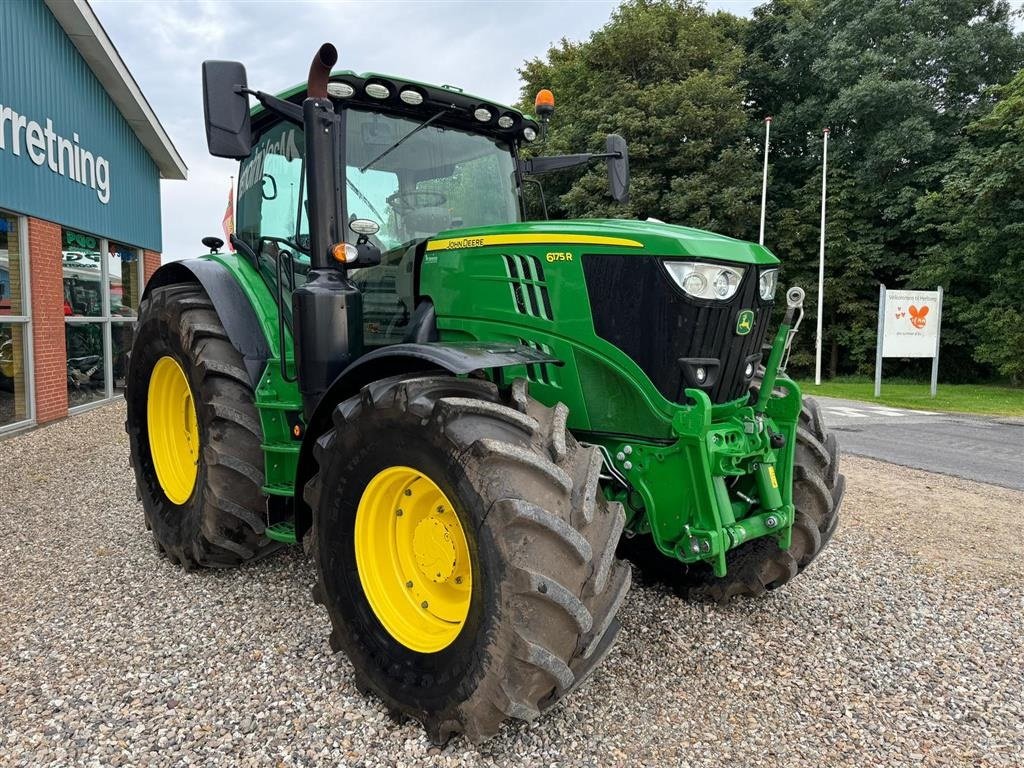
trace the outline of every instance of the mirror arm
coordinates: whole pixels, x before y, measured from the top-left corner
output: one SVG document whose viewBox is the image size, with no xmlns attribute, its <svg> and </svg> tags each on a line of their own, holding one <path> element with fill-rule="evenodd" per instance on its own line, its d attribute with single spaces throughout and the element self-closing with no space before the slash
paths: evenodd
<svg viewBox="0 0 1024 768">
<path fill-rule="evenodd" d="M 618 159 L 622 157 L 622 152 L 608 152 L 604 153 L 589 153 L 565 155 L 536 157 L 518 161 L 521 174 L 537 175 L 580 166 L 596 160 L 602 160 L 612 158 Z"/>
<path fill-rule="evenodd" d="M 261 91 L 256 91 L 243 86 L 236 86 L 235 92 L 254 96 L 265 108 L 283 117 L 290 122 L 300 127 L 304 127 L 303 118 L 303 111 L 302 107 Z"/>
<path fill-rule="evenodd" d="M 535 175 L 557 171 L 584 165 L 601 156 L 590 153 L 534 157 L 519 161 L 520 172 L 524 174 Z"/>
</svg>

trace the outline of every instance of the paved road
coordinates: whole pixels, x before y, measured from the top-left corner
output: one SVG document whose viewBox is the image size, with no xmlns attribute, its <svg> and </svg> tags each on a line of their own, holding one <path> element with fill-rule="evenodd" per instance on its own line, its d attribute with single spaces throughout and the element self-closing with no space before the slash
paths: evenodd
<svg viewBox="0 0 1024 768">
<path fill-rule="evenodd" d="M 1024 490 L 1024 419 L 988 418 L 886 407 L 865 402 L 819 397 L 826 423 L 837 434 L 842 452 L 874 458 L 902 465 L 1017 489 Z"/>
</svg>

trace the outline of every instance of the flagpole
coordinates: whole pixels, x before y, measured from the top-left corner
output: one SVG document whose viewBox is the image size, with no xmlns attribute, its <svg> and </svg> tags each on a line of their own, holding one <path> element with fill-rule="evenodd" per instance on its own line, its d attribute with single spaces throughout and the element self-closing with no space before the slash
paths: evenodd
<svg viewBox="0 0 1024 768">
<path fill-rule="evenodd" d="M 234 232 L 234 208 L 235 194 L 234 179 L 233 175 L 229 177 L 229 191 L 227 205 L 224 216 L 222 218 L 222 228 L 228 248 L 233 253 L 235 249 L 230 237 Z"/>
<path fill-rule="evenodd" d="M 828 142 L 830 130 L 826 127 L 823 132 L 823 154 L 820 231 L 818 288 L 817 301 L 817 324 L 815 345 L 816 349 L 815 372 L 815 384 L 820 385 L 821 379 L 822 334 L 824 295 L 825 240 L 827 156 Z"/>
<path fill-rule="evenodd" d="M 772 120 L 771 116 L 766 116 L 765 121 L 764 154 L 761 205 L 759 244 L 764 245 L 766 207 L 766 201 L 768 170 L 770 128 Z"/>
</svg>

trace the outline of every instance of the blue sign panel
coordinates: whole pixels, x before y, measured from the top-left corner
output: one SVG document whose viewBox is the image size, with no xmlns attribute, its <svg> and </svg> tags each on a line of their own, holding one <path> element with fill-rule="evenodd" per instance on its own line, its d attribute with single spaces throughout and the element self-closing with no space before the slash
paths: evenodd
<svg viewBox="0 0 1024 768">
<path fill-rule="evenodd" d="M 159 172 L 150 156 L 66 34 L 41 0 L 24 0 L 20 2 L 0 2 L 0 207 L 150 250 L 161 251 Z"/>
</svg>

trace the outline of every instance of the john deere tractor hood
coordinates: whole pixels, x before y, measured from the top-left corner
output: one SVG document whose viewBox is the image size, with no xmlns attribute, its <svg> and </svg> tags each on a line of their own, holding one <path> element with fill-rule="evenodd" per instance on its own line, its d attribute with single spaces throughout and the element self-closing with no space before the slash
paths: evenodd
<svg viewBox="0 0 1024 768">
<path fill-rule="evenodd" d="M 589 219 L 585 220 L 524 222 L 516 224 L 454 229 L 441 232 L 427 244 L 427 251 L 435 251 L 520 244 L 587 245 L 621 249 L 645 256 L 710 258 L 743 263 L 764 265 L 775 264 L 779 261 L 763 246 L 698 229 L 659 222 L 616 219 Z"/>
</svg>

